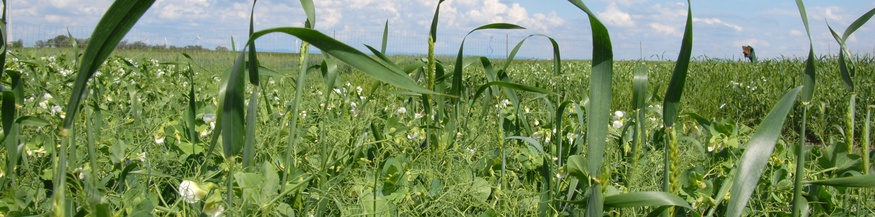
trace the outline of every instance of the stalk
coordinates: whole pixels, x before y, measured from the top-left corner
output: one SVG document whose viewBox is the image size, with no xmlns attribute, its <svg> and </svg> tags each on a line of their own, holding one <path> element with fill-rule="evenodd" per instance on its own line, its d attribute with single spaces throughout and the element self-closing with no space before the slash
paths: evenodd
<svg viewBox="0 0 875 217">
<path fill-rule="evenodd" d="M 804 153 L 806 126 L 807 112 L 810 104 L 807 102 L 803 102 L 803 109 L 802 122 L 800 136 L 800 141 L 797 147 L 796 160 L 796 168 L 794 184 L 794 191 L 792 216 L 800 216 L 802 207 L 804 207 L 804 202 L 802 198 L 802 188 L 805 158 L 805 151 Z"/>
<path fill-rule="evenodd" d="M 856 91 L 851 92 L 850 99 L 848 105 L 848 110 L 846 114 L 846 125 L 847 133 L 846 142 L 848 149 L 848 153 L 853 153 L 854 141 L 854 129 L 856 97 L 857 95 Z"/>
<path fill-rule="evenodd" d="M 873 108 L 875 108 L 875 105 L 869 105 L 867 108 L 866 120 L 864 124 L 863 140 L 862 147 L 863 171 L 863 175 L 868 175 L 870 170 L 869 165 L 870 167 L 870 147 L 871 143 L 870 138 L 871 113 Z"/>
<path fill-rule="evenodd" d="M 292 160 L 293 155 L 296 151 L 297 135 L 298 130 L 297 126 L 300 107 L 300 102 L 302 98 L 303 87 L 307 69 L 306 64 L 309 58 L 308 53 L 309 47 L 309 43 L 302 40 L 300 50 L 299 67 L 299 71 L 295 87 L 295 97 L 293 103 L 292 110 L 289 115 L 291 116 L 290 131 L 287 144 L 285 160 L 286 159 L 285 173 L 283 177 L 282 183 L 286 183 L 292 171 L 293 166 L 296 161 Z"/>
</svg>

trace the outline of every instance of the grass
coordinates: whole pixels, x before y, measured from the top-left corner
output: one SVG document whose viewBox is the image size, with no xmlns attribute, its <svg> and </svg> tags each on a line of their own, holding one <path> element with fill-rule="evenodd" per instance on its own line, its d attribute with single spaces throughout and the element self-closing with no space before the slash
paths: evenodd
<svg viewBox="0 0 875 217">
<path fill-rule="evenodd" d="M 11 216 L 49 214 L 64 216 L 77 214 L 146 216 L 207 215 L 456 215 L 513 216 L 548 215 L 636 216 L 661 213 L 671 207 L 678 215 L 788 215 L 795 190 L 802 190 L 804 210 L 815 215 L 872 215 L 875 203 L 860 198 L 872 198 L 871 181 L 852 145 L 848 131 L 868 129 L 870 124 L 850 119 L 851 126 L 843 126 L 849 116 L 863 116 L 875 100 L 874 59 L 870 56 L 810 56 L 808 61 L 797 58 L 766 59 L 756 63 L 694 59 L 686 65 L 668 61 L 613 61 L 607 30 L 593 20 L 598 45 L 594 61 L 560 60 L 555 46 L 556 60 L 493 60 L 460 56 L 428 58 L 405 56 L 384 57 L 376 48 L 369 57 L 307 28 L 281 28 L 249 32 L 255 37 L 271 33 L 291 34 L 310 41 L 327 54 L 286 54 L 245 52 L 196 52 L 184 54 L 170 51 L 118 50 L 103 63 L 96 60 L 90 80 L 74 72 L 83 62 L 77 59 L 78 49 L 24 49 L 9 52 L 3 83 L 4 165 L 0 175 L 0 214 Z M 794 103 L 800 84 L 814 81 L 799 76 L 809 62 L 817 71 L 817 85 L 803 107 Z M 855 60 L 854 93 L 839 91 L 848 83 L 840 74 L 846 57 Z M 488 24 L 474 30 L 494 31 L 521 28 L 511 24 Z M 81 98 L 81 107 L 67 107 L 66 99 Z M 674 111 L 669 125 L 663 115 L 663 108 Z M 571 2 L 591 15 L 582 2 Z M 856 103 L 846 103 L 851 93 Z"/>
</svg>

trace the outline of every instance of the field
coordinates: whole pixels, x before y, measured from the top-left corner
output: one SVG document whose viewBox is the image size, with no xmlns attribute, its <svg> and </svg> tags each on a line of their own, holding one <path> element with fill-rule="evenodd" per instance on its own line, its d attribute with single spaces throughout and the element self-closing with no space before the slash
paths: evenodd
<svg viewBox="0 0 875 217">
<path fill-rule="evenodd" d="M 610 61 L 606 75 L 603 55 L 590 60 L 518 60 L 457 57 L 356 55 L 347 53 L 303 54 L 257 53 L 257 62 L 245 52 L 130 50 L 116 50 L 104 60 L 93 56 L 94 48 L 10 49 L 3 74 L 3 146 L 0 166 L 0 216 L 54 215 L 59 216 L 337 216 L 637 216 L 667 214 L 682 216 L 788 216 L 797 211 L 810 216 L 875 216 L 870 138 L 871 113 L 875 106 L 875 59 L 871 55 L 817 56 L 751 61 L 679 58 L 675 61 Z M 841 69 L 849 58 L 856 65 L 850 92 Z M 812 87 L 803 72 L 816 67 L 816 86 L 808 97 L 802 87 Z M 689 64 L 681 81 L 682 94 L 675 90 L 679 65 Z M 306 38 L 319 38 L 302 28 L 282 30 Z M 83 76 L 80 66 L 95 65 L 93 76 Z M 509 29 L 515 26 L 500 23 L 483 29 Z"/>
</svg>

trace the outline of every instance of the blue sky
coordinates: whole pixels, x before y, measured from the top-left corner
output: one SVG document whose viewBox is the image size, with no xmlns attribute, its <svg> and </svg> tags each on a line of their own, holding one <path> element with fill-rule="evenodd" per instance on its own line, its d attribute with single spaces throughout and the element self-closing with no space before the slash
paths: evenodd
<svg viewBox="0 0 875 217">
<path fill-rule="evenodd" d="M 506 22 L 525 26 L 527 30 L 489 30 L 475 33 L 467 38 L 465 54 L 501 57 L 526 35 L 544 34 L 557 39 L 564 59 L 587 59 L 592 57 L 590 27 L 585 14 L 566 1 L 556 0 L 448 0 L 442 4 L 438 35 L 437 53 L 455 54 L 465 33 L 478 26 L 494 22 Z M 759 58 L 802 57 L 808 53 L 808 40 L 794 1 L 763 1 L 745 0 L 733 1 L 701 0 L 692 2 L 694 22 L 694 57 L 741 59 L 741 45 L 755 46 Z M 426 53 L 428 28 L 437 0 L 316 0 L 317 29 L 364 51 L 364 44 L 379 46 L 383 25 L 388 19 L 390 27 L 389 53 L 417 54 Z M 208 48 L 219 46 L 231 47 L 231 36 L 239 43 L 246 38 L 249 12 L 252 2 L 243 0 L 158 0 L 128 35 L 127 41 L 144 41 L 150 44 L 187 45 L 201 45 Z M 607 26 L 611 35 L 616 59 L 675 59 L 679 49 L 686 11 L 686 1 L 626 0 L 583 0 Z M 12 40 L 24 39 L 27 45 L 70 31 L 75 37 L 88 38 L 99 19 L 112 2 L 108 0 L 75 1 L 71 0 L 8 0 L 11 22 L 10 27 Z M 874 1 L 845 0 L 841 1 L 805 1 L 817 55 L 837 53 L 837 45 L 827 29 L 827 23 L 841 33 L 855 19 L 875 6 Z M 260 0 L 256 6 L 256 29 L 286 26 L 302 26 L 304 16 L 298 0 Z M 875 24 L 870 22 L 854 34 L 849 41 L 852 52 L 875 54 Z M 288 36 L 274 35 L 258 40 L 259 50 L 297 51 L 297 40 Z M 540 38 L 528 39 L 519 55 L 528 58 L 549 59 L 552 51 L 547 40 Z"/>
</svg>

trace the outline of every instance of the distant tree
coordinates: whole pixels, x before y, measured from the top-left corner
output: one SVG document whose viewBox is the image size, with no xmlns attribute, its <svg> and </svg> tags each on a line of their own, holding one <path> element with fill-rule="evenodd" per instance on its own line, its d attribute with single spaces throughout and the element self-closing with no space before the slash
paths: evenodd
<svg viewBox="0 0 875 217">
<path fill-rule="evenodd" d="M 23 46 L 23 41 L 24 40 L 20 39 L 16 41 L 13 41 L 9 42 L 7 46 L 11 48 L 22 48 Z"/>
<path fill-rule="evenodd" d="M 227 47 L 223 46 L 219 45 L 221 46 L 217 46 L 215 49 L 215 51 L 229 51 L 229 49 Z"/>
<path fill-rule="evenodd" d="M 135 43 L 130 44 L 128 49 L 148 49 L 150 46 L 144 42 L 140 41 L 133 42 Z"/>
<path fill-rule="evenodd" d="M 128 41 L 127 40 L 123 40 L 117 44 L 116 48 L 119 49 L 128 49 L 130 46 Z"/>
<path fill-rule="evenodd" d="M 186 50 L 206 50 L 205 48 L 200 45 L 189 45 L 184 48 Z"/>
<path fill-rule="evenodd" d="M 68 47 L 72 47 L 72 40 L 66 35 L 59 35 L 51 39 L 49 39 L 45 42 L 50 46 L 48 47 L 59 48 Z"/>
<path fill-rule="evenodd" d="M 45 41 L 41 40 L 37 40 L 34 45 L 34 47 L 39 48 L 45 48 L 49 47 L 47 43 Z"/>
<path fill-rule="evenodd" d="M 87 47 L 88 44 L 90 40 L 90 38 L 80 39 L 76 38 L 78 39 L 75 39 L 77 43 L 79 48 L 83 48 Z"/>
</svg>

